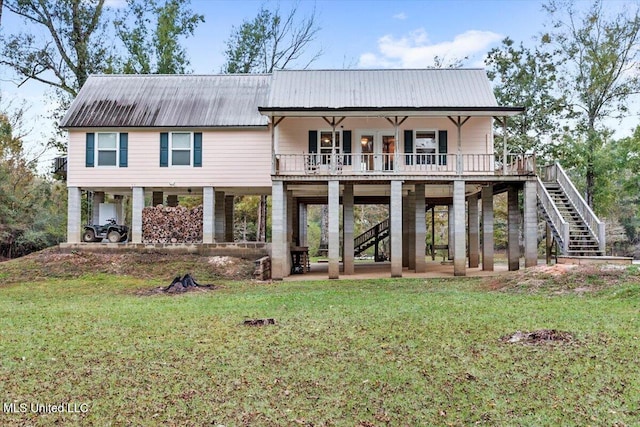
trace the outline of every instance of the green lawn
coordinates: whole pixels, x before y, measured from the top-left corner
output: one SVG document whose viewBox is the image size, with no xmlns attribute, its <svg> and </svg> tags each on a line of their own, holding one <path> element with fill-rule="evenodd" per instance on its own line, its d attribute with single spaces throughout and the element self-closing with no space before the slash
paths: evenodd
<svg viewBox="0 0 640 427">
<path fill-rule="evenodd" d="M 135 292 L 164 283 L 103 274 L 0 286 L 0 399 L 2 403 L 87 404 L 85 413 L 45 414 L 0 412 L 0 425 L 130 425 L 319 426 L 526 425 L 632 426 L 640 421 L 640 288 L 637 274 L 621 275 L 620 284 L 591 293 L 524 292 L 520 289 L 495 291 L 479 280 L 385 280 L 259 284 L 247 282 L 225 282 L 219 290 L 175 296 L 140 296 Z M 499 339 L 518 330 L 529 331 L 545 328 L 572 332 L 574 342 L 539 345 L 508 344 Z M 276 326 L 250 327 L 242 325 L 246 318 L 276 318 Z"/>
</svg>

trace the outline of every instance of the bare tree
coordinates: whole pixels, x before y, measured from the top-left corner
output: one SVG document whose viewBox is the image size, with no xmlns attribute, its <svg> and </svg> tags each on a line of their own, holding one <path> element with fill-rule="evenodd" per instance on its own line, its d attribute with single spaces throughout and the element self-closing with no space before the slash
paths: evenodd
<svg viewBox="0 0 640 427">
<path fill-rule="evenodd" d="M 318 50 L 301 64 L 299 62 L 303 57 L 310 45 L 315 39 L 321 28 L 317 25 L 315 10 L 308 16 L 298 20 L 298 6 L 296 3 L 286 15 L 282 15 L 279 6 L 272 12 L 263 6 L 254 19 L 249 21 L 245 21 L 238 27 L 234 27 L 230 36 L 226 43 L 225 55 L 227 60 L 222 69 L 223 73 L 269 73 L 276 69 L 286 69 L 292 67 L 307 69 L 322 53 L 322 49 Z"/>
<path fill-rule="evenodd" d="M 226 61 L 222 69 L 222 73 L 270 73 L 277 69 L 285 69 L 291 67 L 307 68 L 323 53 L 320 48 L 306 60 L 301 67 L 299 62 L 303 57 L 321 29 L 317 24 L 315 10 L 308 16 L 298 20 L 298 4 L 295 4 L 287 15 L 282 15 L 279 6 L 272 12 L 263 6 L 253 20 L 245 21 L 238 27 L 234 27 L 230 36 L 226 43 L 225 57 Z M 267 196 L 261 196 L 258 208 L 257 241 L 266 241 L 267 205 Z"/>
</svg>

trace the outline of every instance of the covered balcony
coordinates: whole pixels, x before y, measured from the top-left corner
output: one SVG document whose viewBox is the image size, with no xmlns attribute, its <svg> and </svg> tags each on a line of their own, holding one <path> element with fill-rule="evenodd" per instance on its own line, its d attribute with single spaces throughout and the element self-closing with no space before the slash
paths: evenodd
<svg viewBox="0 0 640 427">
<path fill-rule="evenodd" d="M 330 154 L 304 153 L 302 154 L 275 154 L 273 161 L 274 168 L 273 173 L 278 176 L 323 176 L 346 175 L 381 176 L 405 175 L 414 176 L 467 176 L 518 175 L 534 175 L 536 170 L 535 154 L 508 154 L 498 157 L 493 154 L 399 154 L 380 153 L 366 154 Z"/>
</svg>

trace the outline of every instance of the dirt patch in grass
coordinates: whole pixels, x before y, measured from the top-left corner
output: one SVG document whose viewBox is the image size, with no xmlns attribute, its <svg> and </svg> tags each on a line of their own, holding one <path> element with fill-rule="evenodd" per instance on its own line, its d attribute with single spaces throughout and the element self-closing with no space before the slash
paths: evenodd
<svg viewBox="0 0 640 427">
<path fill-rule="evenodd" d="M 515 333 L 503 336 L 499 339 L 505 343 L 513 343 L 531 345 L 540 345 L 556 343 L 572 343 L 574 339 L 573 335 L 569 332 L 554 330 L 556 329 L 543 329 L 530 332 L 515 331 Z"/>
<path fill-rule="evenodd" d="M 547 293 L 556 295 L 593 293 L 598 291 L 625 283 L 636 282 L 640 281 L 640 274 L 637 266 L 613 265 L 584 265 L 557 264 L 550 266 L 540 266 L 528 268 L 516 272 L 486 279 L 484 289 L 504 292 L 523 293 Z"/>
<path fill-rule="evenodd" d="M 65 253 L 54 247 L 20 258 L 5 262 L 0 265 L 0 275 L 2 282 L 7 284 L 20 282 L 35 281 L 45 278 L 76 278 L 84 275 L 100 273 L 113 275 L 130 276 L 145 279 L 171 278 L 178 274 L 190 273 L 205 283 L 217 280 L 251 280 L 254 269 L 253 261 L 230 257 L 213 257 L 194 254 L 169 254 L 160 252 L 142 253 L 131 252 L 125 253 L 97 253 L 77 251 Z"/>
</svg>

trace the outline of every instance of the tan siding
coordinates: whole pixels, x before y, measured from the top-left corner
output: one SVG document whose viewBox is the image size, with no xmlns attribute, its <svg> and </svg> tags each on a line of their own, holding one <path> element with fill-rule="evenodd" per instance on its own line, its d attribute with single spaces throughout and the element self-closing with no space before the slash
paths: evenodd
<svg viewBox="0 0 640 427">
<path fill-rule="evenodd" d="M 69 142 L 68 185 L 83 187 L 129 187 L 133 186 L 154 187 L 165 187 L 172 185 L 177 187 L 202 186 L 243 187 L 270 187 L 271 155 L 269 130 L 229 130 L 203 131 L 203 156 L 202 167 L 159 167 L 159 131 L 129 131 L 128 146 L 128 168 L 85 167 L 85 131 L 70 131 Z"/>
<path fill-rule="evenodd" d="M 330 126 L 321 118 L 288 118 L 279 125 L 278 146 L 277 153 L 282 154 L 300 154 L 308 152 L 308 130 L 331 130 Z M 493 146 L 491 138 L 491 118 L 487 117 L 469 119 L 462 128 L 461 136 L 462 140 L 461 146 L 463 154 L 478 154 L 493 153 Z M 400 126 L 400 150 L 403 150 L 402 140 L 404 130 L 433 129 L 448 130 L 448 153 L 457 153 L 457 128 L 447 117 L 442 118 L 409 118 Z M 346 118 L 339 126 L 338 130 L 349 130 L 354 131 L 352 144 L 353 150 L 356 150 L 356 138 L 357 132 L 365 130 L 385 131 L 394 132 L 393 126 L 384 118 Z"/>
</svg>

